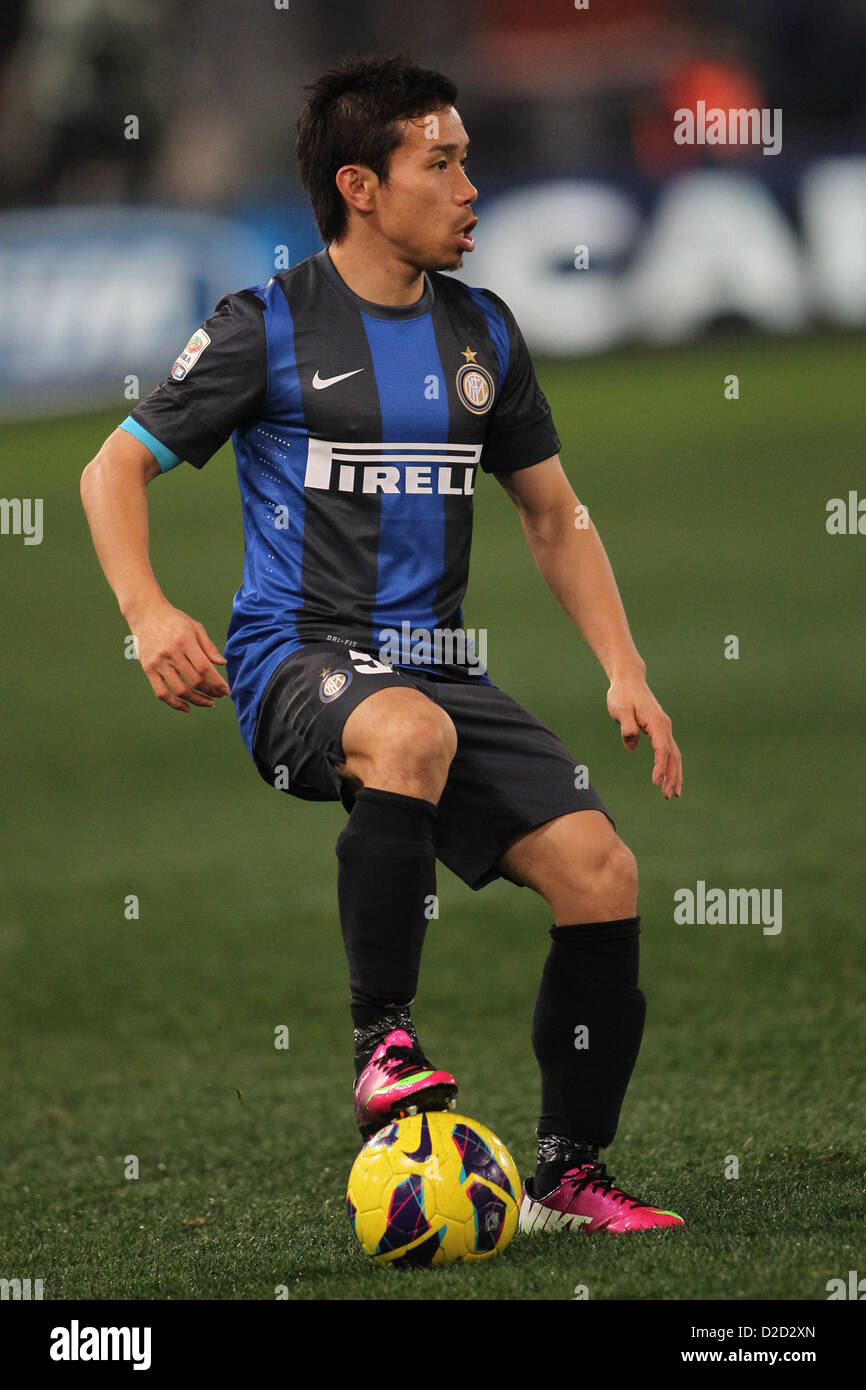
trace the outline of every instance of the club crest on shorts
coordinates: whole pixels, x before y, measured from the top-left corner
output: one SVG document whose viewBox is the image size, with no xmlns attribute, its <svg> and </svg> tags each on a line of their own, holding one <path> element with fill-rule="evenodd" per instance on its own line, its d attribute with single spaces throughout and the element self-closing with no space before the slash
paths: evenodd
<svg viewBox="0 0 866 1390">
<path fill-rule="evenodd" d="M 321 701 L 327 703 L 338 697 L 352 680 L 352 671 L 338 670 L 327 675 L 322 679 L 319 689 L 319 697 Z"/>
<path fill-rule="evenodd" d="M 191 338 L 172 366 L 171 373 L 172 378 L 178 381 L 184 379 L 211 341 L 210 337 L 203 329 L 199 329 Z"/>
<path fill-rule="evenodd" d="M 457 391 L 462 402 L 469 411 L 476 414 L 486 413 L 492 404 L 495 390 L 494 382 L 490 373 L 474 360 L 476 355 L 468 346 L 463 354 L 467 359 L 457 372 L 456 381 Z"/>
</svg>

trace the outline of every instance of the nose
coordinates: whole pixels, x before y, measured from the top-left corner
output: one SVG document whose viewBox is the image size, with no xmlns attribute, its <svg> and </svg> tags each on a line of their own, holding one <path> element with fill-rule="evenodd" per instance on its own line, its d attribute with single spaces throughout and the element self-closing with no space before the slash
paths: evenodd
<svg viewBox="0 0 866 1390">
<path fill-rule="evenodd" d="M 462 192 L 459 199 L 461 202 L 472 203 L 478 198 L 478 191 L 472 183 L 464 169 L 462 175 L 467 191 Z"/>
</svg>

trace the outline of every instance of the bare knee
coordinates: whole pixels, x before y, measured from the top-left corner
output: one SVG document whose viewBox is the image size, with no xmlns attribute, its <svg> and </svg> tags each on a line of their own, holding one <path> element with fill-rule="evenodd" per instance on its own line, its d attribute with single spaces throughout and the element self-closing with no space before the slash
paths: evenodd
<svg viewBox="0 0 866 1390">
<path fill-rule="evenodd" d="M 612 841 L 607 847 L 599 876 L 611 894 L 636 900 L 638 885 L 638 870 L 635 856 L 626 844 L 614 833 Z"/>
<path fill-rule="evenodd" d="M 546 896 L 559 924 L 619 920 L 635 916 L 637 909 L 638 877 L 637 863 L 632 852 L 612 830 L 604 844 L 583 851 L 577 847 L 568 867 L 564 865 L 561 879 L 549 884 Z"/>
<path fill-rule="evenodd" d="M 388 719 L 376 749 L 378 763 L 399 765 L 414 775 L 423 775 L 428 770 L 446 774 L 457 748 L 456 729 L 449 715 L 437 705 L 428 701 L 424 706 L 414 703 Z"/>
<path fill-rule="evenodd" d="M 437 802 L 442 793 L 457 746 L 457 733 L 450 715 L 421 692 L 390 687 L 371 696 L 351 713 L 343 730 L 344 764 L 337 764 L 337 770 L 365 785 Z"/>
<path fill-rule="evenodd" d="M 612 920 L 633 916 L 636 912 L 638 877 L 636 858 L 616 833 L 607 818 L 600 812 L 579 812 L 559 819 L 528 834 L 507 852 L 502 864 L 510 876 L 532 888 L 547 900 L 559 924 Z"/>
<path fill-rule="evenodd" d="M 597 824 L 585 835 L 575 833 L 569 840 L 567 856 L 568 867 L 576 877 L 587 882 L 612 887 L 619 885 L 637 890 L 637 865 L 634 855 L 605 818 L 603 824 Z"/>
</svg>

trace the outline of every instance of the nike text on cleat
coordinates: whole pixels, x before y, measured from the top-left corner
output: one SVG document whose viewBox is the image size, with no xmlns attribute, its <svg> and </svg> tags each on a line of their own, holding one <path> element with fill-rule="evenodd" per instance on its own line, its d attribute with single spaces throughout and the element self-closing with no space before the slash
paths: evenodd
<svg viewBox="0 0 866 1390">
<path fill-rule="evenodd" d="M 318 390 L 325 389 L 333 385 L 357 374 L 365 369 L 361 368 L 325 379 L 321 378 L 317 369 L 312 381 L 313 388 Z"/>
<path fill-rule="evenodd" d="M 519 1216 L 519 1230 L 523 1232 L 581 1230 L 588 1234 L 603 1231 L 613 1233 L 663 1227 L 684 1226 L 683 1219 L 678 1215 L 643 1202 L 617 1187 L 611 1178 L 607 1177 L 605 1165 L 586 1163 L 569 1170 L 564 1174 L 560 1186 L 542 1198 L 536 1198 L 533 1191 L 534 1179 L 528 1178 L 524 1185 L 523 1198 Z"/>
<path fill-rule="evenodd" d="M 454 1109 L 456 1105 L 457 1083 L 452 1075 L 434 1068 L 405 1030 L 397 1029 L 388 1034 L 375 1050 L 369 1062 L 355 1082 L 354 1093 L 355 1117 L 362 1136 L 366 1139 L 390 1120 L 421 1111 Z"/>
</svg>

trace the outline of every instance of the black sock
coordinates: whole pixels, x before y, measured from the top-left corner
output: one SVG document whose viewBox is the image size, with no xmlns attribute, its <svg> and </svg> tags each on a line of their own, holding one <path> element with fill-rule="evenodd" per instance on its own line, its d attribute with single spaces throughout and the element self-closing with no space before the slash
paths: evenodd
<svg viewBox="0 0 866 1390">
<path fill-rule="evenodd" d="M 615 1135 L 624 1095 L 640 1048 L 647 1001 L 638 986 L 639 917 L 605 922 L 551 928 L 553 943 L 545 964 L 533 1019 L 532 1043 L 541 1071 L 542 1111 L 537 1128 L 539 1136 L 558 1136 L 581 1146 L 606 1147 Z M 555 1173 L 552 1166 L 544 1175 L 547 1183 Z M 565 1155 L 561 1172 L 571 1165 Z"/>
<path fill-rule="evenodd" d="M 433 802 L 372 788 L 362 788 L 356 795 L 351 815 L 337 840 L 339 912 L 349 966 L 351 1015 L 356 1028 L 364 1030 L 411 1004 L 414 1000 L 427 921 L 428 899 L 435 894 L 435 852 L 432 833 L 437 812 Z"/>
<path fill-rule="evenodd" d="M 598 1162 L 598 1146 L 590 1143 L 581 1143 L 568 1135 L 538 1135 L 537 1165 L 533 1183 L 533 1197 L 542 1198 L 559 1186 L 565 1172 L 582 1164 Z"/>
</svg>

